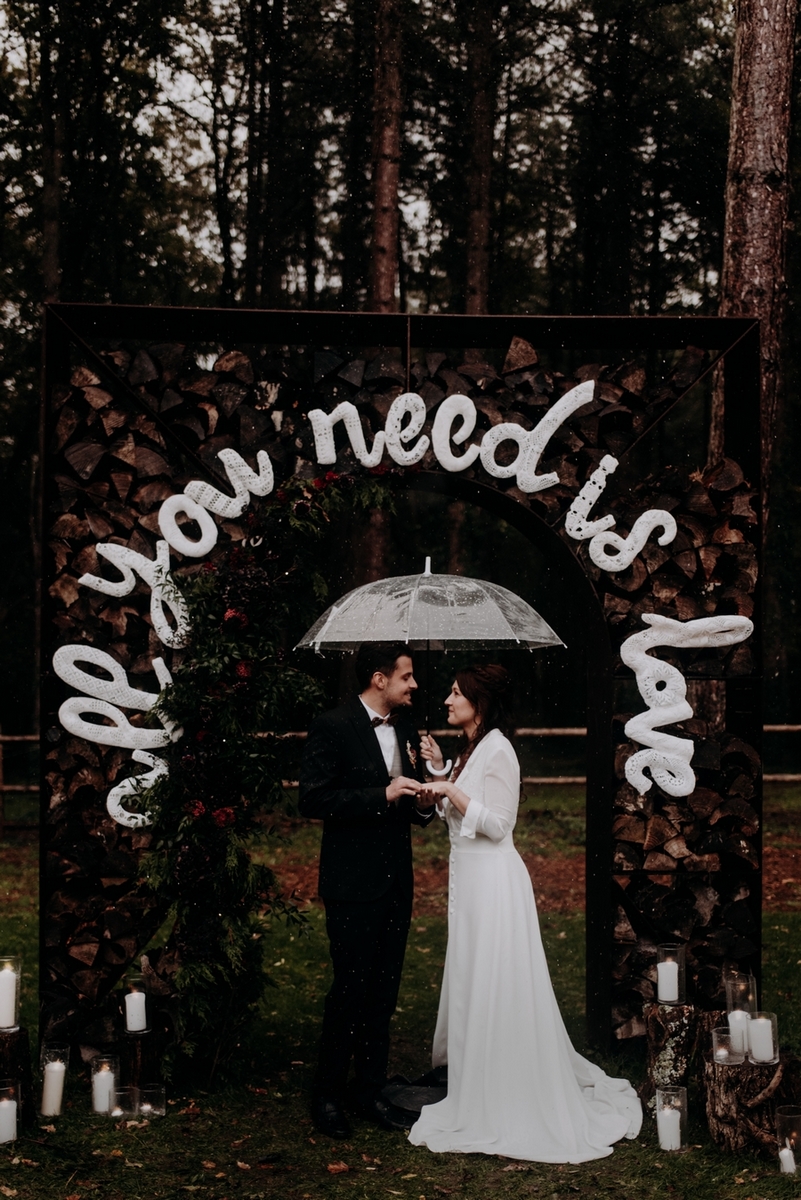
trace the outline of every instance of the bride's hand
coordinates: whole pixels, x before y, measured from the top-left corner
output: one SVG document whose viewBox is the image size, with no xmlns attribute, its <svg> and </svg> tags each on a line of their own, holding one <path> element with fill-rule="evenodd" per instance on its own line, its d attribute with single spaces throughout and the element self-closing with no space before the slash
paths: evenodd
<svg viewBox="0 0 801 1200">
<path fill-rule="evenodd" d="M 421 754 L 424 760 L 432 765 L 435 770 L 442 770 L 444 765 L 443 755 L 435 739 L 429 734 L 424 734 L 421 738 L 420 744 L 421 748 Z"/>
</svg>

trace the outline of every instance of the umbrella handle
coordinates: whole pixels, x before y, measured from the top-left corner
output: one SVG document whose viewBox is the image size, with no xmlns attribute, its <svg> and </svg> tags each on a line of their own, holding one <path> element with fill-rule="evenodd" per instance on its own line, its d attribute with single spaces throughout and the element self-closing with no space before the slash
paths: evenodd
<svg viewBox="0 0 801 1200">
<path fill-rule="evenodd" d="M 433 776 L 438 777 L 442 777 L 448 775 L 452 768 L 452 760 L 449 759 L 442 769 L 434 769 L 428 762 L 426 765 L 427 772 Z"/>
</svg>

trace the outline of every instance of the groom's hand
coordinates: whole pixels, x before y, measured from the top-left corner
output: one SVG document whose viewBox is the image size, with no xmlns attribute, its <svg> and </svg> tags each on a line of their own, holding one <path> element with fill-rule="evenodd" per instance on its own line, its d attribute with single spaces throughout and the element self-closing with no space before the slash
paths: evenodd
<svg viewBox="0 0 801 1200">
<path fill-rule="evenodd" d="M 391 803 L 395 802 L 403 796 L 408 795 L 416 796 L 421 789 L 421 785 L 417 780 L 402 776 L 397 776 L 386 789 L 387 802 Z"/>
</svg>

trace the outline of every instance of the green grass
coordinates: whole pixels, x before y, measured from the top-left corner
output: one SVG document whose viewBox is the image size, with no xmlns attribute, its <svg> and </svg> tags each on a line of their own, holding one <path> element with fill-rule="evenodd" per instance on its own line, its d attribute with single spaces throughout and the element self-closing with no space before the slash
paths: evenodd
<svg viewBox="0 0 801 1200">
<path fill-rule="evenodd" d="M 481 1156 L 437 1155 L 411 1146 L 404 1137 L 357 1123 L 351 1141 L 332 1143 L 315 1132 L 306 1114 L 322 1006 L 330 975 L 323 913 L 313 907 L 304 935 L 276 923 L 270 933 L 268 964 L 273 985 L 267 989 L 244 1054 L 247 1064 L 240 1085 L 213 1091 L 172 1089 L 167 1118 L 145 1127 L 118 1126 L 89 1112 L 89 1085 L 79 1068 L 71 1069 L 66 1111 L 49 1133 L 43 1120 L 9 1149 L 0 1146 L 0 1196 L 15 1195 L 21 1200 L 140 1200 L 260 1200 L 272 1196 L 284 1200 L 367 1200 L 507 1197 L 511 1200 L 611 1196 L 632 1200 L 780 1200 L 801 1194 L 801 1185 L 779 1174 L 773 1162 L 725 1155 L 711 1144 L 697 1097 L 691 1110 L 690 1149 L 679 1155 L 660 1153 L 650 1120 L 637 1141 L 621 1143 L 610 1158 L 578 1167 L 521 1164 Z M 428 1067 L 446 939 L 446 919 L 436 916 L 413 920 L 399 1006 L 393 1025 L 392 1069 L 412 1076 Z M 23 1021 L 35 1029 L 37 850 L 22 840 L 0 846 L 0 948 L 24 954 Z M 765 967 L 762 1004 L 778 1013 L 782 1043 L 801 1052 L 801 1012 L 798 1005 L 801 913 L 765 914 Z M 582 913 L 542 916 L 542 929 L 555 989 L 572 1039 L 583 1052 L 584 958 Z M 583 798 L 576 788 L 537 789 L 521 812 L 517 839 L 524 850 L 580 853 L 583 835 Z M 319 844 L 319 826 L 294 827 L 292 846 L 272 841 L 265 853 L 268 860 L 313 858 Z M 419 863 L 445 862 L 449 847 L 440 824 L 415 838 Z M 644 1066 L 636 1050 L 617 1057 L 589 1054 L 607 1070 L 639 1081 Z M 769 834 L 793 828 L 785 813 L 801 807 L 795 791 L 791 797 L 769 796 Z M 345 1162 L 349 1171 L 331 1174 L 328 1165 Z"/>
</svg>

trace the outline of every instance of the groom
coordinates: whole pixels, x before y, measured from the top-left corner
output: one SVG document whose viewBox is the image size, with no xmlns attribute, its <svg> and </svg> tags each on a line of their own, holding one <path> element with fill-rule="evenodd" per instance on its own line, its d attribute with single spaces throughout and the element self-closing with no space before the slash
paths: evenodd
<svg viewBox="0 0 801 1200">
<path fill-rule="evenodd" d="M 407 1129 L 412 1121 L 381 1097 L 388 1065 L 390 1023 L 396 1004 L 412 908 L 413 880 L 410 824 L 427 825 L 433 817 L 432 801 L 419 798 L 422 776 L 419 737 L 411 718 L 412 695 L 417 686 L 408 647 L 403 643 L 364 643 L 356 656 L 356 675 L 361 693 L 342 706 L 315 719 L 310 729 L 300 774 L 300 811 L 305 817 L 324 819 L 318 890 L 325 904 L 334 979 L 326 1000 L 311 1114 L 319 1131 L 333 1137 L 349 1137 L 350 1127 L 344 1108 L 344 1095 L 351 1056 L 355 1067 L 355 1102 L 358 1113 L 387 1129 Z"/>
</svg>

